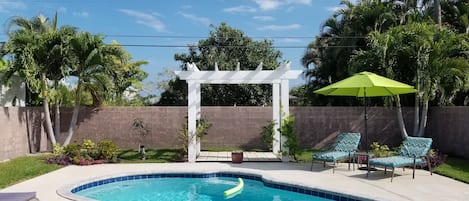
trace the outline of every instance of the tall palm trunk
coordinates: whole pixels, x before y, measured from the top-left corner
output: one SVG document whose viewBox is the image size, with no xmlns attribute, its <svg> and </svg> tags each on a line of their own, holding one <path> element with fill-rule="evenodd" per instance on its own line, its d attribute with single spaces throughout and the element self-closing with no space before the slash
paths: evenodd
<svg viewBox="0 0 469 201">
<path fill-rule="evenodd" d="M 57 142 L 55 138 L 54 132 L 52 126 L 49 107 L 47 90 L 47 86 L 46 75 L 43 73 L 41 77 L 42 77 L 42 84 L 43 90 L 42 88 L 43 102 L 44 115 L 46 126 L 46 128 L 45 128 L 47 132 L 52 144 L 55 145 Z"/>
<path fill-rule="evenodd" d="M 78 83 L 76 91 L 75 101 L 75 105 L 73 110 L 72 117 L 67 134 L 67 136 L 64 142 L 64 146 L 68 145 L 70 142 L 76 128 L 77 121 L 79 113 L 81 97 L 81 79 L 78 79 Z"/>
<path fill-rule="evenodd" d="M 54 127 L 54 131 L 56 140 L 60 141 L 60 103 L 57 99 L 55 105 L 55 110 Z"/>
<path fill-rule="evenodd" d="M 55 102 L 55 110 L 54 115 L 55 113 L 54 126 L 54 131 L 56 140 L 60 141 L 60 102 L 59 98 L 56 97 Z M 58 87 L 58 81 L 54 81 L 56 82 L 54 83 L 56 90 Z"/>
<path fill-rule="evenodd" d="M 408 136 L 405 125 L 403 118 L 401 106 L 400 101 L 399 95 L 396 95 L 396 99 L 397 115 L 399 126 L 400 132 L 401 130 L 401 135 L 403 139 L 407 138 Z"/>
<path fill-rule="evenodd" d="M 420 120 L 419 122 L 420 113 L 419 109 L 420 105 L 420 77 L 418 74 L 419 71 L 417 69 L 417 88 L 416 86 L 417 93 L 415 96 L 414 116 L 414 123 L 413 132 L 413 136 L 418 136 L 419 128 Z"/>
<path fill-rule="evenodd" d="M 441 28 L 442 23 L 441 8 L 440 0 L 434 0 L 434 7 L 435 11 L 434 15 L 435 17 L 435 21 Z"/>
<path fill-rule="evenodd" d="M 419 131 L 417 136 L 419 137 L 423 137 L 424 136 L 426 127 L 428 110 L 429 103 L 428 98 L 424 98 L 424 101 L 422 110 L 421 119 L 419 127 Z"/>
</svg>

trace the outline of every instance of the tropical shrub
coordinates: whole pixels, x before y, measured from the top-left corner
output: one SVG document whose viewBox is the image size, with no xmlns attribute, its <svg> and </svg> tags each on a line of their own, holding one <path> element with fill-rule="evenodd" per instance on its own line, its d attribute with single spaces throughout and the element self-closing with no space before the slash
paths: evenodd
<svg viewBox="0 0 469 201">
<path fill-rule="evenodd" d="M 107 140 L 99 142 L 97 148 L 98 156 L 100 159 L 109 160 L 115 158 L 117 151 L 117 147 L 115 143 L 109 140 Z"/>
<path fill-rule="evenodd" d="M 70 144 L 64 147 L 64 154 L 67 156 L 71 158 L 77 157 L 81 155 L 80 152 L 81 154 L 82 145 L 77 143 L 70 143 Z"/>
<path fill-rule="evenodd" d="M 280 134 L 288 139 L 282 145 L 288 149 L 288 152 L 284 151 L 282 151 L 282 155 L 286 155 L 287 154 L 293 157 L 296 161 L 296 155 L 300 153 L 301 149 L 300 151 L 297 140 L 297 135 L 294 127 L 295 123 L 295 118 L 292 116 L 286 116 L 283 120 L 280 128 L 279 129 Z"/>
<path fill-rule="evenodd" d="M 274 140 L 274 136 L 275 130 L 274 128 L 276 124 L 276 122 L 272 120 L 273 121 L 268 121 L 267 125 L 264 125 L 261 130 L 260 137 L 261 137 L 261 141 L 267 146 L 270 148 L 268 149 L 272 149 L 272 144 Z"/>
<path fill-rule="evenodd" d="M 429 162 L 431 168 L 434 169 L 440 165 L 446 162 L 447 154 L 443 154 L 443 153 L 436 149 L 430 149 L 427 155 L 427 159 Z"/>
<path fill-rule="evenodd" d="M 388 146 L 386 145 L 381 145 L 377 142 L 374 142 L 370 145 L 371 149 L 371 153 L 373 153 L 375 157 L 387 157 L 391 155 L 392 154 L 388 151 L 390 150 Z"/>
</svg>

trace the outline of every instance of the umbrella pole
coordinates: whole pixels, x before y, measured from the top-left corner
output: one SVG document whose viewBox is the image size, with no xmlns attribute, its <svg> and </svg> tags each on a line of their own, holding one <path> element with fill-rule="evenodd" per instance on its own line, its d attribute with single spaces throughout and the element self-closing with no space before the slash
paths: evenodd
<svg viewBox="0 0 469 201">
<path fill-rule="evenodd" d="M 368 141 L 367 124 L 367 112 L 366 95 L 366 88 L 364 88 L 364 114 L 365 135 L 365 152 L 368 153 Z"/>
</svg>

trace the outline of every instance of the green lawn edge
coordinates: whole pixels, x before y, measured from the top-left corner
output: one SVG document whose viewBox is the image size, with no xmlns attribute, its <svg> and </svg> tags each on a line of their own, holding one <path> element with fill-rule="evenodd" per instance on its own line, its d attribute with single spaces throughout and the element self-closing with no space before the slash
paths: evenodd
<svg viewBox="0 0 469 201">
<path fill-rule="evenodd" d="M 62 166 L 54 164 L 46 164 L 45 159 L 49 156 L 45 155 L 40 155 L 36 156 L 26 156 L 20 157 L 4 162 L 0 163 L 0 189 L 13 185 L 32 178 L 48 173 L 61 168 Z"/>
</svg>

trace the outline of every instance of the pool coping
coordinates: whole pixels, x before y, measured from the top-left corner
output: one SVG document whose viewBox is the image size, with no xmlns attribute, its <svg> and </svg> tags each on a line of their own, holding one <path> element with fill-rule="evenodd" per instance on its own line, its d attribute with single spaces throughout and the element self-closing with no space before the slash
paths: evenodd
<svg viewBox="0 0 469 201">
<path fill-rule="evenodd" d="M 277 179 L 267 175 L 245 171 L 225 171 L 221 170 L 217 171 L 212 170 L 210 171 L 149 171 L 127 172 L 90 178 L 66 185 L 59 188 L 56 192 L 58 195 L 66 199 L 77 201 L 98 201 L 93 199 L 84 197 L 71 192 L 81 186 L 92 185 L 78 191 L 110 183 L 134 180 L 160 178 L 200 178 L 223 177 L 230 177 L 234 178 L 238 177 L 262 182 L 264 186 L 288 191 L 335 200 L 365 201 L 376 200 L 383 200 L 383 198 L 371 197 L 370 196 L 355 192 L 353 194 L 336 192 L 322 187 L 303 185 L 298 183 L 282 182 Z M 160 175 L 157 177 L 148 177 L 148 175 Z M 118 179 L 116 178 L 130 177 L 126 179 Z"/>
</svg>

